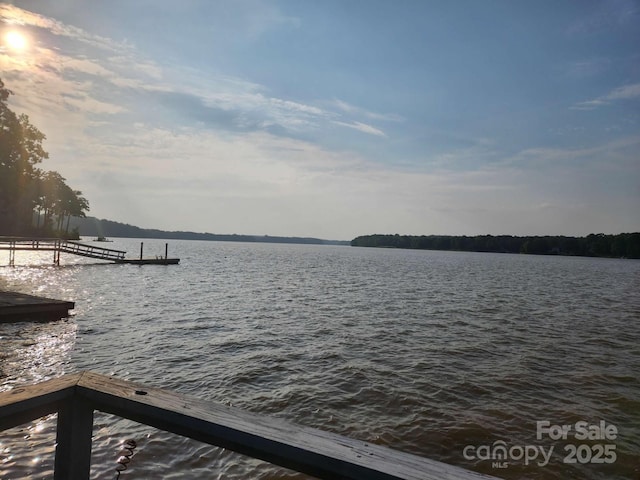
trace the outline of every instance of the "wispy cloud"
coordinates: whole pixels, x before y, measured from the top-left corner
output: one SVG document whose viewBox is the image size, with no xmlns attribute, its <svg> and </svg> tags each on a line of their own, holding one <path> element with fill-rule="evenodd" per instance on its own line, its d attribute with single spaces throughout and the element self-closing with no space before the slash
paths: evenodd
<svg viewBox="0 0 640 480">
<path fill-rule="evenodd" d="M 368 134 L 381 137 L 386 137 L 387 135 L 382 131 L 370 125 L 356 121 L 356 122 L 351 123 L 339 121 L 334 121 L 335 124 L 343 126 Z"/>
<path fill-rule="evenodd" d="M 640 134 L 619 138 L 612 141 L 586 148 L 557 148 L 541 147 L 526 149 L 504 159 L 500 164 L 509 168 L 517 168 L 523 171 L 536 171 L 547 172 L 560 168 L 574 168 L 589 169 L 600 165 L 609 170 L 617 170 L 626 172 L 630 175 L 640 167 L 640 158 L 632 153 L 640 150 Z"/>
<path fill-rule="evenodd" d="M 144 100 L 147 106 L 136 111 L 150 114 L 148 118 L 131 117 L 131 122 L 161 120 L 155 111 L 157 106 L 176 110 L 184 118 L 189 118 L 206 126 L 236 130 L 266 130 L 283 134 L 297 134 L 315 130 L 341 115 L 315 105 L 269 95 L 267 88 L 256 83 L 226 75 L 206 73 L 175 65 L 162 65 L 142 57 L 128 44 L 93 35 L 81 29 L 9 5 L 0 7 L 0 18 L 5 22 L 38 29 L 43 33 L 54 36 L 46 43 L 54 46 L 44 48 L 42 42 L 34 42 L 33 48 L 19 59 L 0 51 L 0 64 L 4 77 L 20 78 L 20 84 L 15 86 L 17 105 L 59 118 L 66 111 L 78 115 L 96 116 L 136 112 L 135 103 Z M 76 55 L 66 54 L 55 47 L 56 39 L 61 37 L 76 41 L 84 48 L 76 48 Z M 374 135 L 385 136 L 382 131 L 365 123 L 344 121 L 339 125 Z M 31 83 L 42 84 L 42 95 L 23 95 L 22 86 L 28 90 L 27 76 Z M 270 10 L 270 19 L 267 24 L 294 22 Z M 264 22 L 252 23 L 251 18 L 247 20 L 256 31 L 266 27 Z M 105 98 L 107 92 L 114 93 L 109 99 Z"/>
<path fill-rule="evenodd" d="M 373 112 L 338 99 L 334 99 L 332 103 L 333 105 L 343 112 L 354 115 L 358 115 L 371 120 L 398 122 L 405 120 L 402 116 L 392 113 L 381 113 Z"/>
<path fill-rule="evenodd" d="M 571 107 L 572 109 L 579 110 L 592 110 L 604 106 L 609 105 L 615 101 L 632 100 L 640 97 L 640 83 L 636 83 L 619 87 L 600 97 L 590 100 L 580 102 Z"/>
<path fill-rule="evenodd" d="M 31 27 L 35 27 L 49 32 L 54 35 L 69 38 L 102 50 L 106 50 L 114 52 L 121 52 L 126 49 L 127 51 L 132 47 L 124 42 L 118 42 L 106 37 L 91 34 L 80 28 L 65 24 L 56 20 L 7 4 L 0 4 L 0 20 L 7 24 Z"/>
<path fill-rule="evenodd" d="M 607 100 L 619 100 L 630 99 L 640 97 L 640 82 L 635 84 L 628 85 L 617 88 L 604 97 Z"/>
</svg>

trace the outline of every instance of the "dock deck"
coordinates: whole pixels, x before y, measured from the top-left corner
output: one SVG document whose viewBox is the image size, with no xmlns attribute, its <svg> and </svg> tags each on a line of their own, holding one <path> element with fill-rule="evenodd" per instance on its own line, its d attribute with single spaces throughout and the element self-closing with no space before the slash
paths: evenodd
<svg viewBox="0 0 640 480">
<path fill-rule="evenodd" d="M 133 259 L 129 259 L 125 258 L 120 260 L 115 261 L 115 263 L 122 264 L 145 265 L 172 265 L 179 264 L 180 260 L 179 258 L 153 258 Z"/>
<path fill-rule="evenodd" d="M 70 301 L 66 301 L 40 297 L 20 293 L 4 291 L 0 291 L 0 322 L 10 322 L 22 320 L 32 320 L 43 321 L 60 319 L 69 316 L 69 310 L 75 309 L 75 303 Z"/>
</svg>

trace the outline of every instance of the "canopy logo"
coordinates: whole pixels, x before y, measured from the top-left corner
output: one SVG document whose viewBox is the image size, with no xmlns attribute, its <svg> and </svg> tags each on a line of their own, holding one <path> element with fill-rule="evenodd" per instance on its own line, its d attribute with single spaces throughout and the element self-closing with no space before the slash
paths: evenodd
<svg viewBox="0 0 640 480">
<path fill-rule="evenodd" d="M 617 438 L 618 432 L 617 427 L 602 420 L 596 424 L 590 424 L 584 420 L 571 424 L 555 425 L 548 421 L 536 421 L 536 440 L 543 440 L 548 439 L 556 441 L 585 441 L 590 443 L 568 443 L 564 444 L 559 454 L 563 463 L 598 464 L 611 464 L 617 460 L 616 447 L 615 443 L 593 443 L 597 441 L 606 441 L 611 442 Z M 491 444 L 478 446 L 470 445 L 464 446 L 463 457 L 467 460 L 473 460 L 492 461 L 492 468 L 508 468 L 510 464 L 522 464 L 526 466 L 533 464 L 543 467 L 549 464 L 556 449 L 557 445 L 546 446 L 538 445 L 509 445 L 500 439 Z"/>
<path fill-rule="evenodd" d="M 531 445 L 521 446 L 519 445 L 508 447 L 505 441 L 499 440 L 490 445 L 483 445 L 476 447 L 468 444 L 463 450 L 463 455 L 466 460 L 491 460 L 493 468 L 507 468 L 510 462 L 516 462 L 523 461 L 524 465 L 528 465 L 540 457 L 542 459 L 537 461 L 538 466 L 545 466 L 548 464 L 554 449 L 552 445 L 548 450 L 541 446 Z"/>
</svg>

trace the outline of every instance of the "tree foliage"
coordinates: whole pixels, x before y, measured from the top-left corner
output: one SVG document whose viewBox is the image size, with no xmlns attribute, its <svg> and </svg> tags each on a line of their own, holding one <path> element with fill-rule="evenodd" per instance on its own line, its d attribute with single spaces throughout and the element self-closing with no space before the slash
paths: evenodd
<svg viewBox="0 0 640 480">
<path fill-rule="evenodd" d="M 518 253 L 556 255 L 569 255 L 586 256 L 640 258 L 640 233 L 623 233 L 616 235 L 591 234 L 586 237 L 544 236 L 522 237 L 504 235 L 500 236 L 485 235 L 481 236 L 428 236 L 384 235 L 377 234 L 358 237 L 351 241 L 351 246 L 406 248 L 415 249 L 468 251 L 506 253 Z"/>
<path fill-rule="evenodd" d="M 8 101 L 11 94 L 0 78 L 0 235 L 41 235 L 68 234 L 69 217 L 74 216 L 84 217 L 89 208 L 89 204 L 80 191 L 71 189 L 61 175 L 54 171 L 45 171 L 38 167 L 49 155 L 43 148 L 44 134 L 31 124 L 27 115 L 18 115 L 9 108 Z M 63 228 L 66 219 L 66 229 Z"/>
</svg>

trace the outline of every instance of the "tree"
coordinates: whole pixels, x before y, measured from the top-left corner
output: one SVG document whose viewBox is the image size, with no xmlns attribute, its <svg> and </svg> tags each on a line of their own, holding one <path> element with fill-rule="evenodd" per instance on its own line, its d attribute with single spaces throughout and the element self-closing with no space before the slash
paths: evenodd
<svg viewBox="0 0 640 480">
<path fill-rule="evenodd" d="M 8 99 L 12 93 L 0 79 L 0 232 L 12 234 L 24 232 L 31 224 L 31 214 L 37 203 L 37 182 L 42 172 L 35 166 L 48 157 L 47 152 L 43 149 L 42 143 L 46 136 L 30 123 L 27 115 L 17 115 L 8 107 Z"/>
<path fill-rule="evenodd" d="M 54 216 L 57 223 L 57 234 L 61 233 L 64 220 L 67 220 L 67 234 L 70 215 L 85 217 L 85 212 L 89 210 L 89 204 L 80 191 L 71 189 L 61 175 L 54 171 L 46 172 L 37 167 L 49 155 L 42 146 L 46 136 L 31 124 L 27 115 L 18 115 L 8 107 L 9 96 L 13 94 L 0 79 L 0 234 L 19 235 L 32 233 L 32 226 L 34 215 L 36 219 L 35 232 L 50 234 L 54 232 L 53 226 Z M 45 219 L 41 227 L 40 222 L 42 212 Z"/>
<path fill-rule="evenodd" d="M 69 229 L 70 217 L 76 217 L 85 218 L 89 208 L 89 203 L 87 199 L 82 196 L 82 192 L 78 190 L 71 190 L 68 186 L 63 196 L 62 203 L 62 211 L 63 219 L 66 214 L 66 219 L 65 234 L 68 235 Z"/>
</svg>

